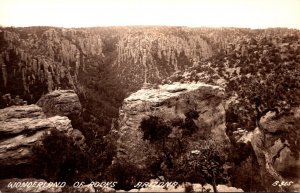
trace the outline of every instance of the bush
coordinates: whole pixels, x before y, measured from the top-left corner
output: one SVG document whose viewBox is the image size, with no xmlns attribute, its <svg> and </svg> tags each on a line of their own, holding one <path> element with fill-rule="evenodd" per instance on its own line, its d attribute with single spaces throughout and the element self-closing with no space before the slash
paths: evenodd
<svg viewBox="0 0 300 193">
<path fill-rule="evenodd" d="M 201 149 L 196 152 L 198 153 L 189 152 L 187 148 L 189 139 L 191 139 L 190 135 L 194 133 L 198 128 L 193 119 L 197 119 L 199 115 L 197 111 L 191 110 L 185 114 L 186 116 L 185 120 L 178 118 L 173 119 L 169 122 L 158 117 L 151 116 L 147 119 L 144 119 L 141 123 L 141 128 L 144 133 L 144 139 L 150 139 L 156 150 L 156 155 L 160 156 L 148 166 L 153 175 L 162 175 L 168 180 L 174 180 L 180 183 L 184 182 L 199 183 L 203 184 L 209 183 L 213 185 L 216 191 L 216 184 L 227 182 L 227 175 L 223 168 L 225 160 L 221 155 L 216 146 L 211 146 L 207 149 Z M 183 135 L 175 135 L 177 129 Z M 169 135 L 173 129 L 174 131 L 169 137 Z"/>
<path fill-rule="evenodd" d="M 150 177 L 148 173 L 143 169 L 138 168 L 137 166 L 125 160 L 119 161 L 121 160 L 117 160 L 116 162 L 109 167 L 107 173 L 106 180 L 118 182 L 115 188 L 116 189 L 120 189 L 128 191 L 129 190 L 134 188 L 134 185 L 141 181 L 142 182 L 146 182 L 150 180 Z"/>
<path fill-rule="evenodd" d="M 155 116 L 151 116 L 147 119 L 143 119 L 141 123 L 140 127 L 143 132 L 143 139 L 146 140 L 150 140 L 151 144 L 152 143 L 161 139 L 164 139 L 171 133 L 172 129 L 163 119 Z"/>
<path fill-rule="evenodd" d="M 180 159 L 176 160 L 174 169 L 169 177 L 171 180 L 175 180 L 179 182 L 184 182 L 199 183 L 203 186 L 207 183 L 212 184 L 215 191 L 217 184 L 226 183 L 228 179 L 228 177 L 223 167 L 224 161 L 217 151 L 212 148 L 208 148 L 210 149 L 205 149 L 197 150 L 184 154 Z"/>
<path fill-rule="evenodd" d="M 266 191 L 266 190 L 263 185 L 263 181 L 260 174 L 259 176 L 260 170 L 257 160 L 253 154 L 252 156 L 250 156 L 239 164 L 240 165 L 236 165 L 229 170 L 229 175 L 231 176 L 230 180 L 233 187 L 242 188 L 244 191 L 249 192 Z"/>
<path fill-rule="evenodd" d="M 114 143 L 116 141 L 113 136 L 109 134 L 105 135 L 106 131 L 104 126 L 100 126 L 92 122 L 88 123 L 84 123 L 81 129 L 82 134 L 85 136 L 86 142 L 85 140 L 86 145 L 84 150 L 87 160 L 86 171 L 82 175 L 82 179 L 88 181 L 92 179 L 96 181 L 106 180 L 105 176 L 107 169 L 111 164 L 114 157 L 116 153 L 116 147 Z"/>
<path fill-rule="evenodd" d="M 71 183 L 75 181 L 79 178 L 78 173 L 83 170 L 85 165 L 87 165 L 87 159 L 85 154 L 82 148 L 75 144 L 72 138 L 66 135 L 55 129 L 50 131 L 50 134 L 44 134 L 42 144 L 35 145 L 32 150 L 34 157 L 34 165 L 37 177 L 44 179 L 48 181 L 64 181 L 68 183 Z"/>
<path fill-rule="evenodd" d="M 186 115 L 185 121 L 182 127 L 181 127 L 183 130 L 183 134 L 186 135 L 190 136 L 191 135 L 199 129 L 197 125 L 195 124 L 194 119 L 198 119 L 199 115 L 199 113 L 198 112 L 194 110 L 191 110 L 186 113 L 185 112 L 185 117 Z"/>
<path fill-rule="evenodd" d="M 86 146 L 82 147 L 74 143 L 74 139 L 53 128 L 49 134 L 45 134 L 42 141 L 42 144 L 35 145 L 33 148 L 34 162 L 34 167 L 37 172 L 34 176 L 40 178 L 50 181 L 65 181 L 70 184 L 76 181 L 84 181 L 88 184 L 91 180 L 98 181 L 104 180 L 107 167 L 109 167 L 115 154 L 115 147 L 107 141 L 111 141 L 107 135 L 108 140 L 104 139 L 91 131 L 90 134 L 86 131 L 84 132 L 85 136 L 89 134 L 89 138 L 87 138 Z"/>
</svg>

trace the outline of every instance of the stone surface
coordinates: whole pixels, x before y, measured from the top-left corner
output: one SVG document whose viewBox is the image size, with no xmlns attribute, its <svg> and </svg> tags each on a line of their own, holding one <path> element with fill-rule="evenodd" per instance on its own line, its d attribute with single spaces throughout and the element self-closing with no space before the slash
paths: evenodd
<svg viewBox="0 0 300 193">
<path fill-rule="evenodd" d="M 286 180 L 290 180 L 294 182 L 294 183 L 290 190 L 295 190 L 299 191 L 299 183 L 297 179 L 299 179 L 300 169 L 300 160 L 293 157 L 287 140 L 283 141 L 280 138 L 285 135 L 285 131 L 294 131 L 293 135 L 299 135 L 300 129 L 299 119 L 300 117 L 300 107 L 292 108 L 291 113 L 287 115 L 283 115 L 279 117 L 275 117 L 275 113 L 270 112 L 265 115 L 261 120 L 261 126 L 266 130 L 265 136 L 260 128 L 257 128 L 251 132 L 247 132 L 243 135 L 242 135 L 238 141 L 244 143 L 250 142 L 252 146 L 256 156 L 262 172 L 267 168 L 274 174 L 276 172 L 280 174 Z M 270 191 L 278 191 L 280 187 L 273 187 L 266 184 L 266 188 Z M 271 166 L 266 167 L 267 163 Z M 273 179 L 270 179 L 270 183 L 273 180 Z M 272 170 L 269 169 L 273 166 Z"/>
<path fill-rule="evenodd" d="M 291 168 L 295 168 L 292 170 L 297 170 L 298 178 L 300 174 L 300 159 L 296 160 L 292 155 L 289 147 L 284 147 L 285 144 L 289 146 L 288 141 L 281 141 L 280 138 L 285 133 L 283 132 L 289 131 L 289 132 L 293 131 L 293 135 L 299 135 L 300 131 L 300 106 L 292 109 L 290 114 L 281 116 L 278 119 L 275 115 L 275 113 L 269 113 L 263 117 L 262 116 L 261 123 L 262 127 L 266 129 L 268 132 L 266 135 L 267 142 L 267 147 L 272 157 L 278 154 L 278 156 L 274 163 L 275 169 L 283 173 Z M 281 152 L 278 151 L 281 150 Z"/>
<path fill-rule="evenodd" d="M 49 93 L 41 97 L 39 101 L 37 103 L 38 106 L 42 107 L 42 108 L 46 115 L 50 116 L 57 115 L 66 116 L 75 115 L 79 116 L 81 112 L 82 107 L 78 97 L 76 93 L 72 90 L 56 90 L 54 91 Z"/>
<path fill-rule="evenodd" d="M 274 112 L 270 112 L 266 114 L 266 115 L 262 117 L 260 122 L 262 126 L 268 130 L 268 132 L 273 133 L 286 130 L 288 129 L 292 129 L 294 127 L 294 123 L 296 119 L 300 120 L 300 107 L 296 108 L 294 108 L 291 110 L 291 114 L 281 116 L 278 118 L 276 117 Z M 296 129 L 298 129 L 297 127 Z"/>
<path fill-rule="evenodd" d="M 1 165 L 16 165 L 31 162 L 31 156 L 32 154 L 31 149 L 33 145 L 41 141 L 43 135 L 52 129 L 56 129 L 68 135 L 81 142 L 85 139 L 81 132 L 73 129 L 70 120 L 66 117 L 62 116 L 58 116 L 48 117 L 44 114 L 41 108 L 36 105 L 26 105 L 24 106 L 13 106 L 2 109 L 0 109 L 0 161 Z"/>
<path fill-rule="evenodd" d="M 223 97 L 223 89 L 219 87 L 200 83 L 183 84 L 179 83 L 175 83 L 171 85 L 160 85 L 158 89 L 142 89 L 126 98 L 120 111 L 118 135 L 119 133 L 119 138 L 117 142 L 118 146 L 118 157 L 129 160 L 133 163 L 137 164 L 142 168 L 144 164 L 145 158 L 153 153 L 153 148 L 150 147 L 149 142 L 142 139 L 143 135 L 139 127 L 142 120 L 150 116 L 158 116 L 166 120 L 170 120 L 178 118 L 185 119 L 185 113 L 195 109 L 199 114 L 198 119 L 193 121 L 200 129 L 193 136 L 193 141 L 189 142 L 192 147 L 202 145 L 197 142 L 203 133 L 202 129 L 206 127 L 206 131 L 210 132 L 215 142 L 221 147 L 223 147 L 230 142 L 225 132 L 225 112 L 222 101 Z"/>
</svg>

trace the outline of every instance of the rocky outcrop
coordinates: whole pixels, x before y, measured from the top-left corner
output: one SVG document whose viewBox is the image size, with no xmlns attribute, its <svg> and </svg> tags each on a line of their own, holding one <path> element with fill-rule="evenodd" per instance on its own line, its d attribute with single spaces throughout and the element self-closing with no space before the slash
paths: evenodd
<svg viewBox="0 0 300 193">
<path fill-rule="evenodd" d="M 276 116 L 276 113 L 270 112 L 261 118 L 260 125 L 261 123 L 261 128 L 257 128 L 253 131 L 244 133 L 238 141 L 246 143 L 250 141 L 261 169 L 261 174 L 263 177 L 265 186 L 268 191 L 282 191 L 282 188 L 288 188 L 289 191 L 299 191 L 299 182 L 298 182 L 300 171 L 300 165 L 299 152 L 290 150 L 298 147 L 294 145 L 297 143 L 297 136 L 299 136 L 300 128 L 300 107 L 292 108 L 289 114 L 279 116 Z M 293 181 L 293 185 L 288 187 L 274 187 L 267 185 L 275 181 L 273 180 L 288 181 Z M 289 140 L 288 135 L 292 136 L 292 140 Z M 294 188 L 298 187 L 298 189 Z"/>
<path fill-rule="evenodd" d="M 299 145 L 300 123 L 300 107 L 295 107 L 290 110 L 289 114 L 282 115 L 278 117 L 275 113 L 270 112 L 264 116 L 261 120 L 261 125 L 266 131 L 265 138 L 266 154 L 265 158 L 267 163 L 271 163 L 274 168 L 274 171 L 278 172 L 282 176 L 284 180 L 293 181 L 292 187 L 289 187 L 291 191 L 300 191 L 299 187 L 300 185 L 299 181 L 300 175 L 300 155 L 299 151 L 295 151 L 295 149 L 299 149 Z"/>
<path fill-rule="evenodd" d="M 0 144 L 0 161 L 1 165 L 12 165 L 27 164 L 32 162 L 32 153 L 31 148 L 42 140 L 44 134 L 52 129 L 56 129 L 68 135 L 73 137 L 78 143 L 83 143 L 84 137 L 81 132 L 72 128 L 71 121 L 67 117 L 63 116 L 56 116 L 48 117 L 43 113 L 42 108 L 36 105 L 26 105 L 24 106 L 13 106 L 2 109 L 0 109 L 0 137 L 1 135 Z"/>
<path fill-rule="evenodd" d="M 56 90 L 54 91 L 49 93 L 41 97 L 39 101 L 36 104 L 41 107 L 42 107 L 43 112 L 48 116 L 52 116 L 57 115 L 70 117 L 71 115 L 78 116 L 80 115 L 82 108 L 81 104 L 77 95 L 74 90 Z"/>
<path fill-rule="evenodd" d="M 197 111 L 199 115 L 199 117 L 192 121 L 200 128 L 193 136 L 193 141 L 190 141 L 190 151 L 197 146 L 202 146 L 199 143 L 199 139 L 205 134 L 204 132 L 211 134 L 213 139 L 221 148 L 226 146 L 229 142 L 225 132 L 225 112 L 222 101 L 223 97 L 223 89 L 219 87 L 200 83 L 185 84 L 175 83 L 170 85 L 162 85 L 155 89 L 142 89 L 126 98 L 120 111 L 118 135 L 119 133 L 118 146 L 118 157 L 125 159 L 142 167 L 146 158 L 153 153 L 148 141 L 144 141 L 142 138 L 143 135 L 140 126 L 142 120 L 151 116 L 157 116 L 167 120 L 174 120 L 180 118 L 185 118 L 185 114 L 192 110 Z"/>
</svg>

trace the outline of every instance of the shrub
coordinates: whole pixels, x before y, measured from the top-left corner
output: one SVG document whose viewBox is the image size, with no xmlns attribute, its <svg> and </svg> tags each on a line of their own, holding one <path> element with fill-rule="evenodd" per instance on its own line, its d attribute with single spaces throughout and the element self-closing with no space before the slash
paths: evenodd
<svg viewBox="0 0 300 193">
<path fill-rule="evenodd" d="M 253 155 L 251 156 L 250 156 L 239 164 L 240 165 L 236 165 L 229 170 L 230 180 L 232 184 L 232 186 L 239 188 L 241 188 L 245 191 L 249 192 L 266 191 L 266 190 L 263 186 L 263 179 L 262 181 L 261 175 L 256 175 L 260 173 L 260 169 L 257 161 L 254 155 Z"/>
<path fill-rule="evenodd" d="M 199 113 L 195 110 L 191 110 L 187 112 L 186 111 L 185 115 L 187 119 L 198 119 L 199 117 Z"/>
<path fill-rule="evenodd" d="M 108 168 L 106 179 L 110 181 L 113 181 L 118 182 L 115 188 L 116 189 L 120 189 L 127 190 L 127 191 L 134 188 L 134 185 L 141 181 L 142 182 L 146 182 L 150 180 L 150 178 L 147 172 L 143 169 L 138 168 L 137 166 L 125 160 L 118 160 Z"/>
<path fill-rule="evenodd" d="M 50 131 L 50 134 L 44 134 L 42 144 L 35 145 L 32 149 L 34 157 L 34 163 L 36 170 L 36 176 L 43 179 L 50 181 L 66 181 L 67 183 L 71 183 L 75 181 L 80 176 L 76 175 L 85 168 L 84 167 L 87 163 L 86 155 L 83 150 L 79 146 L 75 144 L 72 138 L 66 135 L 55 129 Z"/>
<path fill-rule="evenodd" d="M 143 139 L 146 140 L 150 140 L 151 144 L 152 143 L 159 140 L 164 139 L 171 133 L 172 129 L 163 119 L 155 116 L 151 116 L 147 119 L 143 119 L 141 123 L 140 127 L 143 132 Z"/>
<path fill-rule="evenodd" d="M 195 110 L 191 110 L 185 113 L 185 115 L 186 117 L 184 122 L 180 127 L 182 130 L 184 136 L 190 136 L 194 133 L 199 129 L 197 125 L 195 124 L 194 120 L 199 118 L 199 113 Z"/>
<path fill-rule="evenodd" d="M 190 138 L 190 134 L 194 133 L 198 128 L 193 119 L 197 119 L 199 115 L 197 111 L 191 110 L 185 114 L 187 119 L 183 120 L 179 118 L 172 119 L 169 126 L 168 122 L 159 117 L 151 116 L 147 119 L 144 119 L 141 123 L 141 128 L 144 133 L 144 139 L 149 139 L 155 147 L 158 156 L 157 160 L 150 165 L 149 170 L 155 175 L 163 175 L 168 180 L 174 180 L 180 183 L 184 182 L 201 183 L 202 185 L 209 183 L 213 185 L 216 191 L 216 184 L 227 182 L 227 175 L 223 168 L 225 160 L 221 155 L 221 154 L 216 146 L 211 146 L 207 149 L 201 149 L 195 152 L 198 153 L 188 152 L 186 147 Z M 173 134 L 169 136 L 170 132 L 172 131 L 172 127 L 175 127 L 174 130 L 181 130 L 183 134 L 178 136 Z M 188 135 L 184 135 L 184 132 L 188 132 Z M 159 132 L 163 134 L 158 135 Z"/>
<path fill-rule="evenodd" d="M 177 181 L 182 182 L 200 183 L 202 186 L 208 183 L 212 184 L 216 193 L 216 185 L 222 183 L 227 183 L 228 177 L 223 167 L 224 161 L 217 151 L 212 148 L 208 148 L 210 149 L 205 149 L 197 150 L 184 154 L 180 159 L 176 160 L 174 169 L 169 177 L 170 178 Z"/>
<path fill-rule="evenodd" d="M 116 141 L 113 136 L 109 134 L 105 135 L 105 127 L 95 124 L 91 123 L 87 124 L 85 123 L 81 130 L 86 139 L 86 143 L 85 152 L 87 159 L 86 171 L 83 176 L 82 175 L 83 180 L 88 180 L 92 179 L 98 181 L 105 180 L 105 174 L 107 169 L 111 164 L 114 157 L 116 153 L 116 147 L 114 143 Z"/>
</svg>

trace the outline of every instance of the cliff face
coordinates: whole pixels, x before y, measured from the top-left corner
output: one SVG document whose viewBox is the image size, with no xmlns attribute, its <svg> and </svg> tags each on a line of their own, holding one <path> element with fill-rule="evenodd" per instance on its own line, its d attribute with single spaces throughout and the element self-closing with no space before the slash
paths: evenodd
<svg viewBox="0 0 300 193">
<path fill-rule="evenodd" d="M 27 106 L 14 106 L 3 109 L 0 110 L 0 131 L 1 135 L 0 150 L 0 155 L 1 165 L 15 165 L 29 163 L 33 160 L 31 160 L 32 154 L 31 149 L 34 145 L 42 140 L 43 134 L 48 132 L 52 129 L 56 129 L 62 132 L 79 140 L 83 140 L 84 138 L 80 132 L 72 128 L 71 121 L 66 117 L 59 116 L 55 116 L 47 118 L 43 112 L 41 108 L 36 105 L 29 105 Z"/>
<path fill-rule="evenodd" d="M 268 112 L 261 120 L 261 128 L 257 127 L 254 131 L 246 132 L 237 141 L 245 143 L 250 142 L 257 158 L 258 163 L 260 167 L 260 174 L 267 190 L 272 191 L 284 190 L 285 187 L 274 187 L 267 185 L 273 182 L 276 177 L 285 180 L 293 181 L 293 185 L 288 189 L 294 191 L 299 191 L 299 181 L 300 167 L 299 152 L 295 151 L 295 144 L 297 147 L 298 140 L 296 136 L 298 136 L 300 131 L 300 107 L 294 107 L 289 114 L 278 116 L 274 113 Z"/>
<path fill-rule="evenodd" d="M 0 31 L 0 95 L 10 93 L 13 97 L 18 95 L 30 104 L 37 102 L 42 95 L 57 89 L 71 89 L 76 91 L 80 98 L 88 115 L 101 115 L 102 109 L 106 109 L 108 113 L 108 117 L 113 117 L 117 115 L 117 111 L 112 104 L 122 102 L 122 91 L 118 91 L 114 83 L 119 81 L 114 80 L 116 75 L 113 73 L 110 65 L 111 61 L 107 61 L 104 54 L 110 55 L 110 52 L 114 52 L 114 48 L 111 50 L 106 47 L 113 46 L 114 42 L 108 42 L 104 43 L 104 39 L 106 40 L 105 30 L 98 32 L 94 32 L 91 30 L 79 30 L 44 27 L 31 28 L 7 28 Z M 105 116 L 97 116 L 100 125 L 109 125 L 110 119 Z M 117 93 L 112 99 L 108 98 L 110 92 Z M 103 80 L 111 79 L 109 83 Z M 0 104 L 1 107 L 5 107 L 5 104 Z"/>
<path fill-rule="evenodd" d="M 86 73 L 90 74 L 92 70 L 104 70 L 103 63 L 110 70 L 114 67 L 119 77 L 123 82 L 130 81 L 130 89 L 137 89 L 145 82 L 159 82 L 174 72 L 181 70 L 212 56 L 213 52 L 211 47 L 201 32 L 197 33 L 192 33 L 188 30 L 184 28 L 120 28 L 72 29 L 65 29 L 45 27 L 38 28 L 17 28 L 7 29 L 0 31 L 1 51 L 0 59 L 1 71 L 1 90 L 14 91 L 6 85 L 18 82 L 18 89 L 23 91 L 19 94 L 25 95 L 32 100 L 43 92 L 49 92 L 59 87 L 77 89 L 85 95 L 87 86 L 84 78 Z M 90 86 L 94 85 L 93 80 Z M 37 89 L 40 93 L 35 93 Z M 14 78 L 18 78 L 17 82 Z"/>
<path fill-rule="evenodd" d="M 123 100 L 129 93 L 137 91 L 146 83 L 160 83 L 170 77 L 173 73 L 177 73 L 173 78 L 184 81 L 200 81 L 215 85 L 223 85 L 240 73 L 244 75 L 251 73 L 253 66 L 248 64 L 257 63 L 259 69 L 263 69 L 261 64 L 257 62 L 253 62 L 253 58 L 257 58 L 257 54 L 272 55 L 268 50 L 269 45 L 280 45 L 285 42 L 283 36 L 286 32 L 298 35 L 297 31 L 283 29 L 276 35 L 277 30 L 222 29 L 171 27 L 118 27 L 98 28 L 70 29 L 47 27 L 31 27 L 27 28 L 0 28 L 0 95 L 10 93 L 14 96 L 18 95 L 30 104 L 37 102 L 42 95 L 57 89 L 71 89 L 76 91 L 87 114 L 87 119 L 97 119 L 99 124 L 109 127 L 112 117 L 116 118 Z M 289 47 L 295 47 L 293 52 L 300 51 L 296 44 Z M 283 48 L 275 46 L 276 50 L 285 52 Z M 194 72 L 188 69 L 194 67 Z"/>
<path fill-rule="evenodd" d="M 138 87 L 145 83 L 158 83 L 173 73 L 184 69 L 197 63 L 201 60 L 209 59 L 213 53 L 211 46 L 203 37 L 201 33 L 193 34 L 184 28 L 178 28 L 173 28 L 169 31 L 166 29 L 159 29 L 152 28 L 142 30 L 144 31 L 133 30 L 129 33 L 121 37 L 117 45 L 117 50 L 118 54 L 117 59 L 114 63 L 122 73 L 119 75 L 122 80 L 126 82 L 131 82 L 133 86 Z"/>
<path fill-rule="evenodd" d="M 225 132 L 225 112 L 222 101 L 223 97 L 223 92 L 222 88 L 201 83 L 186 84 L 175 83 L 171 85 L 162 85 L 155 89 L 154 88 L 142 89 L 126 98 L 120 111 L 118 135 L 119 133 L 119 138 L 117 142 L 118 146 L 118 157 L 139 165 L 143 167 L 145 163 L 145 159 L 153 154 L 153 148 L 147 140 L 143 140 L 143 134 L 140 128 L 142 120 L 151 116 L 156 116 L 169 121 L 180 119 L 185 119 L 187 114 L 192 111 L 198 112 L 198 118 L 193 118 L 193 123 L 199 128 L 189 140 L 189 151 L 193 150 L 198 147 L 201 148 L 201 140 L 204 135 L 210 135 L 218 145 L 223 148 L 230 143 Z M 174 130 L 169 137 L 174 134 Z"/>
<path fill-rule="evenodd" d="M 53 129 L 59 133 L 68 136 L 75 143 L 73 144 L 81 147 L 85 147 L 85 138 L 81 132 L 72 126 L 78 117 L 78 111 L 81 112 L 81 108 L 78 97 L 73 91 L 67 90 L 58 90 L 48 94 L 42 98 L 39 104 L 43 107 L 40 107 L 34 104 L 30 105 L 15 106 L 15 105 L 0 110 L 0 169 L 1 171 L 0 178 L 15 177 L 28 177 L 28 175 L 32 176 L 36 168 L 34 166 L 38 164 L 35 162 L 37 157 L 34 150 L 37 146 L 42 147 L 44 138 L 46 134 L 50 134 Z M 73 118 L 72 122 L 68 117 Z M 51 106 L 51 110 L 49 110 L 49 106 Z M 77 115 L 77 117 L 71 116 L 73 115 Z"/>
<path fill-rule="evenodd" d="M 144 83 L 158 83 L 175 72 L 193 65 L 202 59 L 206 59 L 213 55 L 212 49 L 201 33 L 192 33 L 185 28 L 143 27 L 123 27 L 75 29 L 67 29 L 47 27 L 31 27 L 27 28 L 5 28 L 0 30 L 0 96 L 9 93 L 14 97 L 18 95 L 30 104 L 37 102 L 42 95 L 57 89 L 74 89 L 79 96 L 84 109 L 86 121 L 95 120 L 96 124 L 109 127 L 112 117 L 117 118 L 118 114 L 118 109 L 126 95 L 141 88 Z M 0 107 L 6 107 L 3 103 Z"/>
</svg>

